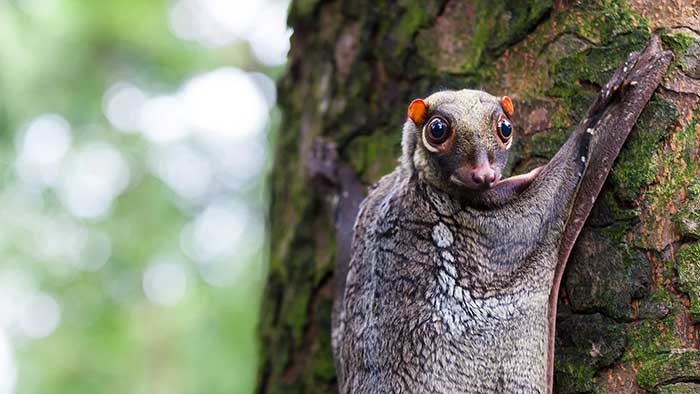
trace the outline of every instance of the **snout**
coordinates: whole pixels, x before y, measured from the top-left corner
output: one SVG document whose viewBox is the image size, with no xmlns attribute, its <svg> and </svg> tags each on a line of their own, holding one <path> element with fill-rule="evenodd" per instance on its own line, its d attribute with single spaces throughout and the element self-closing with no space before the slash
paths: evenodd
<svg viewBox="0 0 700 394">
<path fill-rule="evenodd" d="M 500 179 L 500 173 L 495 169 L 486 161 L 480 161 L 474 165 L 466 165 L 455 170 L 451 177 L 452 181 L 473 190 L 485 190 L 490 188 Z"/>
</svg>

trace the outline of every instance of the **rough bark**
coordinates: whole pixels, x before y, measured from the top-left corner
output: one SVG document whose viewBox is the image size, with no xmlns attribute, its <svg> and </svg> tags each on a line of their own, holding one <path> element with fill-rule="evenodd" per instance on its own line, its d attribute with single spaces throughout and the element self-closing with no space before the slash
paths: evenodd
<svg viewBox="0 0 700 394">
<path fill-rule="evenodd" d="M 335 252 L 334 203 L 339 199 L 330 189 L 309 181 L 307 162 L 317 137 L 335 142 L 340 158 L 368 185 L 393 168 L 400 153 L 400 132 L 409 100 L 442 88 L 479 88 L 515 99 L 517 140 L 510 168 L 519 173 L 548 161 L 573 129 L 601 86 L 630 51 L 641 49 L 653 31 L 660 35 L 666 48 L 675 51 L 675 61 L 630 136 L 574 249 L 561 287 L 557 331 L 555 392 L 644 392 L 677 393 L 700 392 L 700 189 L 700 0 L 560 1 L 531 0 L 415 1 L 294 1 L 289 15 L 294 31 L 288 71 L 280 83 L 280 103 L 284 113 L 277 141 L 277 156 L 272 178 L 271 232 L 272 246 L 270 273 L 261 328 L 263 345 L 259 393 L 334 393 L 336 382 L 330 347 L 330 317 L 333 293 L 333 264 Z"/>
</svg>

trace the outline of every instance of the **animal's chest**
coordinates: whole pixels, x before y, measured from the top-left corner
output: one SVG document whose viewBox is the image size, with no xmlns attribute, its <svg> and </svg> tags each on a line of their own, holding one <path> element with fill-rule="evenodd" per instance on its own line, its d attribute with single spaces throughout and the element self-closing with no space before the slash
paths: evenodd
<svg viewBox="0 0 700 394">
<path fill-rule="evenodd" d="M 538 259 L 527 251 L 514 246 L 509 254 L 497 251 L 498 240 L 492 238 L 493 234 L 458 225 L 454 220 L 417 221 L 401 220 L 390 234 L 385 233 L 380 246 L 369 258 L 376 260 L 367 264 L 368 280 L 374 283 L 374 291 L 369 293 L 372 315 L 378 324 L 376 328 L 381 331 L 380 338 L 394 338 L 399 341 L 409 336 L 419 336 L 458 345 L 465 337 L 495 337 L 525 319 L 546 303 L 547 290 L 546 286 L 534 287 L 536 273 L 532 268 L 533 262 L 520 260 Z"/>
<path fill-rule="evenodd" d="M 413 387 L 424 387 L 430 392 L 463 392 L 470 383 L 477 392 L 487 392 L 491 389 L 506 388 L 508 370 L 515 370 L 544 355 L 547 292 L 527 287 L 524 280 L 518 278 L 523 268 L 505 257 L 496 267 L 490 263 L 492 242 L 476 232 L 472 233 L 448 221 L 431 222 L 404 222 L 389 234 L 384 232 L 380 247 L 370 254 L 364 264 L 365 279 L 373 283 L 373 292 L 363 292 L 363 300 L 347 299 L 348 304 L 367 304 L 366 314 L 350 315 L 349 319 L 359 343 L 352 345 L 354 355 L 360 355 L 369 371 L 376 370 L 372 377 L 380 385 L 399 381 L 412 382 Z M 351 374 L 361 380 L 369 378 Z M 534 349 L 534 354 L 522 349 Z M 493 380 L 482 378 L 490 375 Z"/>
<path fill-rule="evenodd" d="M 374 238 L 377 246 L 371 258 L 377 259 L 372 275 L 382 276 L 378 283 L 382 287 L 386 284 L 386 291 L 396 293 L 396 297 L 420 295 L 438 310 L 446 304 L 461 304 L 472 316 L 479 317 L 481 311 L 489 310 L 496 317 L 506 316 L 525 295 L 529 295 L 541 281 L 544 270 L 537 268 L 549 263 L 555 257 L 553 251 L 542 247 L 542 240 L 532 236 L 526 237 L 516 223 L 511 225 L 505 221 L 489 223 L 480 226 L 465 224 L 478 221 L 463 212 L 451 217 L 441 217 L 437 215 L 433 220 L 414 221 L 410 219 L 400 219 L 390 233 Z M 539 286 L 541 290 L 548 291 L 548 286 Z"/>
</svg>

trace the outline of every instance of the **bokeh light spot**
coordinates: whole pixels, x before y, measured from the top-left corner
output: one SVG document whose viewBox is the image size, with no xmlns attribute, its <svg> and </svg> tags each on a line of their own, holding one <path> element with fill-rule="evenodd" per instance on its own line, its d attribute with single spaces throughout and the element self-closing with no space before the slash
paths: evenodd
<svg viewBox="0 0 700 394">
<path fill-rule="evenodd" d="M 222 136 L 243 138 L 252 136 L 262 131 L 268 120 L 269 105 L 261 90 L 246 72 L 236 68 L 222 68 L 196 77 L 187 82 L 182 90 L 181 95 L 186 107 L 190 125 L 197 131 Z"/>
<path fill-rule="evenodd" d="M 108 89 L 104 96 L 103 103 L 103 110 L 106 116 L 114 128 L 120 131 L 127 132 L 134 132 L 138 131 L 141 125 L 141 116 L 147 97 L 139 88 L 129 83 L 121 82 L 114 85 Z"/>
<path fill-rule="evenodd" d="M 186 293 L 187 285 L 187 278 L 183 267 L 179 264 L 162 260 L 158 260 L 148 266 L 143 276 L 143 289 L 146 296 L 152 303 L 163 306 L 173 306 L 180 302 Z"/>
<path fill-rule="evenodd" d="M 2 329 L 0 329 L 0 394 L 10 394 L 14 393 L 14 388 L 17 377 L 17 371 L 11 345 L 6 335 Z"/>
<path fill-rule="evenodd" d="M 60 168 L 59 163 L 69 151 L 71 143 L 71 128 L 68 122 L 60 116 L 55 114 L 44 114 L 30 121 L 18 140 L 16 163 L 17 172 L 22 179 L 30 183 L 53 184 L 58 176 Z"/>
<path fill-rule="evenodd" d="M 66 153 L 70 146 L 71 137 L 69 124 L 65 119 L 58 115 L 54 114 L 45 114 L 31 121 L 24 132 L 19 149 L 19 158 L 38 164 L 50 164 L 59 161 Z"/>
<path fill-rule="evenodd" d="M 60 307 L 54 298 L 44 293 L 37 293 L 29 298 L 24 306 L 24 310 L 19 322 L 22 333 L 29 338 L 44 338 L 50 335 L 58 327 L 61 317 Z"/>
<path fill-rule="evenodd" d="M 239 240 L 246 228 L 249 215 L 245 207 L 239 204 L 224 202 L 214 202 L 205 209 L 195 220 L 192 224 L 183 229 L 184 250 L 194 259 L 203 262 L 228 256 L 234 251 Z"/>
<path fill-rule="evenodd" d="M 197 200 L 203 197 L 210 189 L 210 184 L 212 180 L 212 171 L 210 160 L 188 145 L 182 144 L 175 144 L 158 151 L 155 156 L 155 172 L 179 195 L 184 198 L 190 200 Z"/>
<path fill-rule="evenodd" d="M 82 218 L 96 218 L 107 213 L 113 201 L 129 184 L 129 167 L 119 151 L 107 144 L 100 143 L 87 146 L 70 160 L 59 188 L 59 194 L 64 205 L 73 215 Z"/>
<path fill-rule="evenodd" d="M 103 267 L 109 259 L 111 254 L 111 240 L 105 233 L 98 231 L 92 231 L 87 237 L 85 244 L 81 250 L 79 260 L 80 264 L 80 268 L 90 271 L 96 271 Z"/>
<path fill-rule="evenodd" d="M 255 29 L 250 29 L 247 37 L 255 55 L 259 60 L 268 65 L 273 65 L 282 64 L 285 60 L 290 47 L 289 40 L 292 34 L 292 30 L 286 26 L 287 12 L 287 6 L 286 2 L 274 2 L 267 5 L 259 17 L 266 23 L 257 24 Z"/>
<path fill-rule="evenodd" d="M 176 96 L 160 96 L 148 99 L 145 103 L 141 117 L 141 130 L 146 137 L 152 141 L 162 143 L 173 141 L 184 137 L 188 132 L 186 121 L 183 114 L 184 109 L 181 100 Z"/>
</svg>

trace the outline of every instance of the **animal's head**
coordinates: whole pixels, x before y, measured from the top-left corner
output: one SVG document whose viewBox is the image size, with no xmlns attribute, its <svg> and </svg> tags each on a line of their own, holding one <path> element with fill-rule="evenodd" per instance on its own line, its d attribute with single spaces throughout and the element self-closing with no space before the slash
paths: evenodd
<svg viewBox="0 0 700 394">
<path fill-rule="evenodd" d="M 442 91 L 431 95 L 424 99 L 416 99 L 408 106 L 408 119 L 404 127 L 403 149 L 405 161 L 414 168 L 421 177 L 434 186 L 446 191 L 463 195 L 475 196 L 495 186 L 501 178 L 512 142 L 514 129 L 510 119 L 513 112 L 512 100 L 506 96 L 498 98 L 482 91 L 470 90 Z"/>
</svg>

